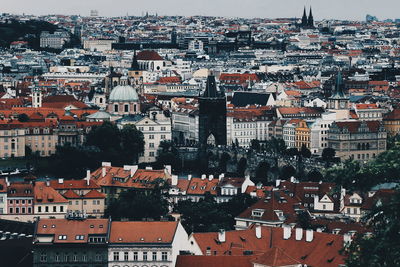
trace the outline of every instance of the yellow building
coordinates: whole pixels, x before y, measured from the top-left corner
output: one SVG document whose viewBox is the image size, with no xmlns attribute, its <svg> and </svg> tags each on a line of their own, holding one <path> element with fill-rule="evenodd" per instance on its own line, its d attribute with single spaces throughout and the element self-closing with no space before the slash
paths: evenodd
<svg viewBox="0 0 400 267">
<path fill-rule="evenodd" d="M 393 136 L 400 134 L 400 109 L 394 109 L 394 110 L 384 116 L 383 121 L 384 126 L 388 134 L 388 135 Z"/>
<path fill-rule="evenodd" d="M 302 120 L 298 120 L 295 130 L 295 147 L 300 150 L 303 145 L 307 148 L 310 149 L 310 144 L 311 144 L 310 140 L 311 130 L 308 126 L 306 121 Z"/>
<path fill-rule="evenodd" d="M 25 157 L 25 131 L 21 124 L 15 124 L 10 123 L 6 124 L 0 124 L 0 158 L 17 157 Z"/>
</svg>

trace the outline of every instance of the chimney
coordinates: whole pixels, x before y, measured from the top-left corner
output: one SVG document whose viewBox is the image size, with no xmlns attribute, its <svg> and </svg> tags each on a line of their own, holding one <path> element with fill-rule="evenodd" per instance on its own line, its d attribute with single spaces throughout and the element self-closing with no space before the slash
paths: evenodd
<svg viewBox="0 0 400 267">
<path fill-rule="evenodd" d="M 318 232 L 321 233 L 323 232 L 323 229 L 320 227 L 319 228 L 318 227 L 316 231 Z"/>
<path fill-rule="evenodd" d="M 188 176 L 188 180 L 189 182 L 192 178 L 192 175 L 189 174 Z"/>
<path fill-rule="evenodd" d="M 291 235 L 291 227 L 288 225 L 283 225 L 283 239 L 287 240 L 290 239 Z"/>
<path fill-rule="evenodd" d="M 89 185 L 90 177 L 91 179 L 91 174 L 90 170 L 87 170 L 86 173 L 86 178 L 85 178 L 87 182 L 87 185 Z"/>
<path fill-rule="evenodd" d="M 209 181 L 211 181 L 215 178 L 214 177 L 213 175 L 209 175 L 209 179 L 208 177 Z"/>
<path fill-rule="evenodd" d="M 102 168 L 102 177 L 105 177 L 106 175 L 106 168 L 104 165 Z"/>
<path fill-rule="evenodd" d="M 169 174 L 172 175 L 172 166 L 170 165 L 166 165 L 165 167 L 165 171 Z"/>
<path fill-rule="evenodd" d="M 313 240 L 313 230 L 311 229 L 307 229 L 306 232 L 306 242 L 312 242 Z"/>
<path fill-rule="evenodd" d="M 5 179 L 5 181 L 7 186 L 10 186 L 10 182 L 7 176 Z"/>
<path fill-rule="evenodd" d="M 48 177 L 46 180 L 46 186 L 49 187 L 50 185 L 50 180 Z"/>
<path fill-rule="evenodd" d="M 221 181 L 222 181 L 224 177 L 224 173 L 220 174 L 218 178 L 220 182 Z"/>
<path fill-rule="evenodd" d="M 63 180 L 65 180 L 63 178 L 59 178 L 58 181 L 59 184 L 63 184 Z"/>
<path fill-rule="evenodd" d="M 220 229 L 218 233 L 218 241 L 222 243 L 226 241 L 225 231 L 224 229 Z"/>
<path fill-rule="evenodd" d="M 105 167 L 111 167 L 111 162 L 102 162 L 102 166 Z"/>
<path fill-rule="evenodd" d="M 201 177 L 202 180 L 205 180 L 206 179 L 206 175 L 204 173 Z"/>
<path fill-rule="evenodd" d="M 261 229 L 262 229 L 260 225 L 256 225 L 255 230 L 255 234 L 257 239 L 261 239 L 262 237 L 262 233 Z"/>
<path fill-rule="evenodd" d="M 349 233 L 345 233 L 343 236 L 343 240 L 345 245 L 350 244 L 352 241 L 352 235 Z"/>
<path fill-rule="evenodd" d="M 176 175 L 172 175 L 171 181 L 171 185 L 174 186 L 176 186 L 178 183 L 178 176 Z"/>
<path fill-rule="evenodd" d="M 278 178 L 276 181 L 276 187 L 279 187 L 281 182 L 280 178 L 279 180 Z"/>
<path fill-rule="evenodd" d="M 295 234 L 295 239 L 298 241 L 302 240 L 303 234 L 303 229 L 301 228 L 296 228 L 295 231 L 296 231 Z"/>
<path fill-rule="evenodd" d="M 138 169 L 138 165 L 134 165 L 130 170 L 130 177 L 132 178 Z"/>
<path fill-rule="evenodd" d="M 149 166 L 144 169 L 148 170 L 152 170 L 154 169 L 150 166 Z"/>
</svg>

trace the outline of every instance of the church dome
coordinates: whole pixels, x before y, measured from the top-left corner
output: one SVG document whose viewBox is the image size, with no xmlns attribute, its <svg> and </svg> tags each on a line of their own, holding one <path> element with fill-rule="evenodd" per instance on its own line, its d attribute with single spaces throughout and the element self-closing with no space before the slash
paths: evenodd
<svg viewBox="0 0 400 267">
<path fill-rule="evenodd" d="M 135 89 L 131 86 L 127 85 L 120 85 L 118 86 L 117 86 L 111 91 L 109 99 L 110 102 L 138 102 L 139 98 L 137 93 Z"/>
</svg>

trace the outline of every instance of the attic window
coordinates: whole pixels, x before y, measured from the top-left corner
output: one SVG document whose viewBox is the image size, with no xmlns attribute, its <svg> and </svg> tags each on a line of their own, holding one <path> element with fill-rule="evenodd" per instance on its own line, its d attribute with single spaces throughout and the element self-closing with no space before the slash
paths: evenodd
<svg viewBox="0 0 400 267">
<path fill-rule="evenodd" d="M 47 228 L 47 225 L 44 225 L 41 227 L 46 228 Z"/>
<path fill-rule="evenodd" d="M 58 240 L 66 240 L 67 239 L 67 235 L 59 235 L 58 238 Z"/>
<path fill-rule="evenodd" d="M 124 239 L 120 237 L 119 236 L 118 241 L 122 241 Z"/>
<path fill-rule="evenodd" d="M 144 240 L 143 236 L 141 239 L 140 237 L 140 241 L 144 241 Z"/>
<path fill-rule="evenodd" d="M 51 227 L 54 228 L 57 226 L 53 224 Z"/>
<path fill-rule="evenodd" d="M 261 209 L 256 209 L 252 210 L 252 216 L 257 217 L 261 217 L 263 214 L 265 210 Z"/>
<path fill-rule="evenodd" d="M 160 237 L 156 240 L 161 241 L 163 239 Z"/>
<path fill-rule="evenodd" d="M 94 228 L 94 225 L 90 225 L 90 228 Z"/>
<path fill-rule="evenodd" d="M 99 228 L 103 228 L 103 225 L 99 225 Z"/>
</svg>

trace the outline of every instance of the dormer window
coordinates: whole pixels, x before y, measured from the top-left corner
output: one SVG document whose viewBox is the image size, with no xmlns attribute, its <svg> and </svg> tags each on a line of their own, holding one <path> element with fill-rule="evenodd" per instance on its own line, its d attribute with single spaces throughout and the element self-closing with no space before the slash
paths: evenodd
<svg viewBox="0 0 400 267">
<path fill-rule="evenodd" d="M 265 210 L 263 209 L 256 209 L 252 210 L 252 216 L 256 217 L 260 217 L 264 214 Z"/>
</svg>

